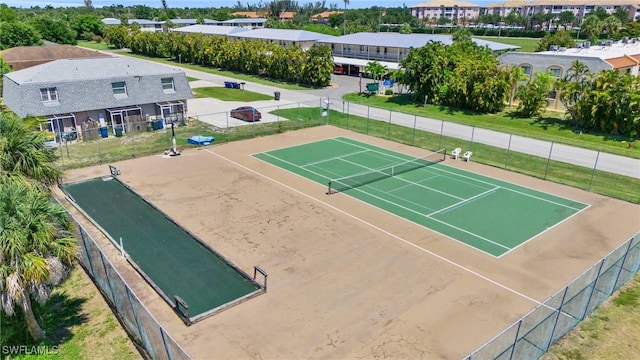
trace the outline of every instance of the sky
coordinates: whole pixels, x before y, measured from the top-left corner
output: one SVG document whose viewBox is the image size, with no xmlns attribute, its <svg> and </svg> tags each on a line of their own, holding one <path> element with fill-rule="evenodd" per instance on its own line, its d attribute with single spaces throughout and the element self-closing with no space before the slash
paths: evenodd
<svg viewBox="0 0 640 360">
<path fill-rule="evenodd" d="M 19 7 L 28 8 L 34 6 L 38 6 L 43 7 L 49 5 L 56 7 L 73 7 L 84 6 L 84 0 L 0 0 L 0 2 L 12 7 Z M 231 7 L 237 4 L 238 0 L 166 0 L 168 7 L 182 8 L 187 7 L 191 8 L 208 7 Z M 347 8 L 366 8 L 374 6 L 385 7 L 400 7 L 404 5 L 409 6 L 429 1 L 431 0 L 349 0 L 349 4 Z M 161 5 L 161 0 L 92 0 L 93 6 L 96 7 L 109 6 L 113 4 L 127 6 L 144 5 L 158 9 Z M 343 0 L 326 0 L 327 7 L 331 4 L 336 4 L 341 8 L 345 7 Z M 250 4 L 257 4 L 260 0 L 240 0 L 243 5 Z M 485 5 L 492 0 L 479 0 L 471 2 L 480 5 Z M 319 0 L 297 0 L 299 4 L 304 4 L 310 2 L 314 3 Z M 268 3 L 272 0 L 262 0 L 263 3 Z"/>
</svg>

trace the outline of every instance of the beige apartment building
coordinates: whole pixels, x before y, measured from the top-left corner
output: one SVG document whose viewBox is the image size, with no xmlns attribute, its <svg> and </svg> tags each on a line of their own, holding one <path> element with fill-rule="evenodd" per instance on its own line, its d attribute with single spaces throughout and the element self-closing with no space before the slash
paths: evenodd
<svg viewBox="0 0 640 360">
<path fill-rule="evenodd" d="M 632 21 L 640 18 L 640 1 L 636 0 L 514 0 L 482 6 L 465 1 L 445 0 L 435 0 L 410 6 L 412 15 L 420 19 L 428 19 L 434 22 L 439 18 L 444 17 L 452 20 L 457 19 L 459 23 L 463 19 L 474 19 L 483 14 L 496 14 L 505 17 L 513 11 L 517 11 L 523 16 L 529 17 L 539 13 L 558 15 L 565 11 L 573 11 L 579 22 L 601 6 L 607 13 L 612 14 L 619 8 L 626 8 Z"/>
</svg>

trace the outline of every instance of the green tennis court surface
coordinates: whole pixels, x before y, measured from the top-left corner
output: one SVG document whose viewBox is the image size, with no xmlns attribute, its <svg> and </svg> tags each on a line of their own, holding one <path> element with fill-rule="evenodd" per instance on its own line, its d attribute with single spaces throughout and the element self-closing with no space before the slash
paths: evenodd
<svg viewBox="0 0 640 360">
<path fill-rule="evenodd" d="M 202 314 L 258 291 L 259 287 L 216 254 L 132 191 L 116 180 L 110 179 L 96 179 L 64 186 L 64 190 L 74 199 L 76 204 L 99 225 L 118 243 L 121 237 L 125 251 L 138 266 L 160 290 L 165 298 L 172 306 L 175 294 L 183 299 L 189 306 L 189 317 L 195 319 Z"/>
<path fill-rule="evenodd" d="M 475 248 L 483 252 L 496 256 L 502 255 L 588 207 L 586 204 L 451 167 L 431 161 L 444 155 L 436 154 L 423 160 L 343 137 L 339 137 L 253 155 L 264 161 L 325 185 L 332 179 L 332 188 Z M 393 176 L 389 176 L 394 170 L 389 169 L 399 169 Z M 339 193 L 329 196 L 344 196 Z M 352 179 L 342 179 L 354 175 Z"/>
</svg>

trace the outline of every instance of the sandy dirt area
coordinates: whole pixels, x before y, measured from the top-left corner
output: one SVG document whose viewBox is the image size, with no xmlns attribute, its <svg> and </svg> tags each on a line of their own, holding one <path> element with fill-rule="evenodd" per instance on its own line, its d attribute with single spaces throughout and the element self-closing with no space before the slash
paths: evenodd
<svg viewBox="0 0 640 360">
<path fill-rule="evenodd" d="M 180 157 L 170 158 L 159 155 L 114 163 L 121 171 L 121 180 L 250 275 L 255 264 L 268 271 L 268 292 L 188 327 L 96 230 L 92 231 L 127 281 L 172 337 L 195 359 L 459 359 L 473 351 L 565 285 L 639 230 L 640 206 L 491 167 L 448 159 L 445 164 L 591 204 L 589 208 L 498 259 L 343 194 L 327 195 L 325 187 L 254 158 L 251 154 L 342 135 L 386 148 L 418 156 L 426 154 L 424 150 L 327 126 L 186 151 Z M 106 165 L 66 172 L 65 182 L 110 174 Z"/>
</svg>

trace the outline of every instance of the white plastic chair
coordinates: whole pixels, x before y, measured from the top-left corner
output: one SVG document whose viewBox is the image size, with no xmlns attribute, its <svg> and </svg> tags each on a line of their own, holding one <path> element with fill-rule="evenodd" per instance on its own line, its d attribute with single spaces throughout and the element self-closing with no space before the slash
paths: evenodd
<svg viewBox="0 0 640 360">
<path fill-rule="evenodd" d="M 469 162 L 472 155 L 473 154 L 472 151 L 467 151 L 463 154 L 463 158 L 468 162 Z"/>
<path fill-rule="evenodd" d="M 451 156 L 454 159 L 458 159 L 459 155 L 461 152 L 461 148 L 456 148 L 452 151 Z"/>
</svg>

